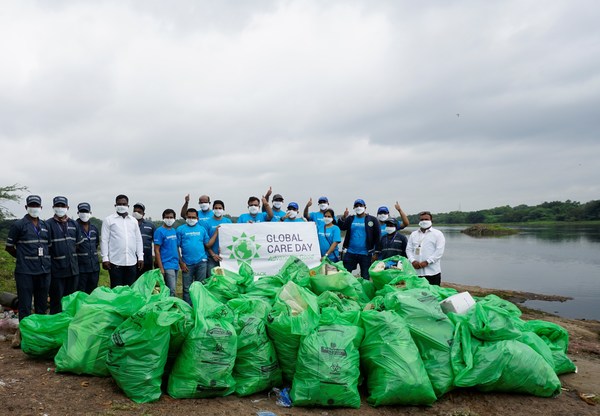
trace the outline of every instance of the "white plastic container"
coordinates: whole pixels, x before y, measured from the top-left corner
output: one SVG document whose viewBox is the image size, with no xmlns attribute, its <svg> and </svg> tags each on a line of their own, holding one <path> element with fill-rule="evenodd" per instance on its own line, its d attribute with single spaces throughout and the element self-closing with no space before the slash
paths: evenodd
<svg viewBox="0 0 600 416">
<path fill-rule="evenodd" d="M 446 314 L 451 312 L 458 314 L 463 314 L 467 312 L 470 308 L 474 306 L 476 302 L 471 295 L 467 292 L 462 292 L 447 298 L 440 302 L 441 309 Z"/>
</svg>

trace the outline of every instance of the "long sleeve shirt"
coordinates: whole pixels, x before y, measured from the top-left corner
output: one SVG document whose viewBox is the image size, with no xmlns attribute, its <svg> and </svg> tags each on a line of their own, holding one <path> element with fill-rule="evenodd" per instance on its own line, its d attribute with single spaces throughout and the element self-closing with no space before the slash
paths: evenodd
<svg viewBox="0 0 600 416">
<path fill-rule="evenodd" d="M 143 244 L 138 222 L 134 218 L 129 215 L 124 217 L 115 213 L 106 218 L 102 224 L 101 239 L 101 253 L 103 262 L 108 261 L 113 264 L 121 266 L 131 266 L 136 264 L 138 260 L 143 260 Z"/>
<path fill-rule="evenodd" d="M 409 237 L 406 249 L 406 253 L 408 258 L 411 263 L 416 260 L 420 262 L 427 261 L 428 266 L 416 270 L 419 276 L 432 276 L 441 273 L 441 259 L 444 253 L 445 245 L 445 238 L 442 232 L 433 228 L 429 228 L 424 232 L 420 229 L 412 232 Z"/>
</svg>

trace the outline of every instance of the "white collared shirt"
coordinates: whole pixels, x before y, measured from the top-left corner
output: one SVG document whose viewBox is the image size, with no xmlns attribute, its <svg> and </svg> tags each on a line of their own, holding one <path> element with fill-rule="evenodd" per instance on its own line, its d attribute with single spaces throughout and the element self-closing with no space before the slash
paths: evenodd
<svg viewBox="0 0 600 416">
<path fill-rule="evenodd" d="M 121 266 L 131 266 L 136 264 L 138 260 L 143 260 L 143 245 L 140 231 L 138 221 L 129 215 L 123 217 L 115 213 L 106 218 L 102 224 L 101 241 L 101 253 L 103 262 L 108 261 L 113 264 Z"/>
<path fill-rule="evenodd" d="M 442 232 L 431 227 L 424 232 L 420 229 L 412 232 L 409 237 L 406 249 L 407 257 L 411 263 L 416 260 L 420 262 L 425 261 L 429 262 L 427 266 L 416 270 L 419 276 L 429 276 L 441 273 L 441 267 L 440 263 L 445 249 L 445 238 Z"/>
</svg>

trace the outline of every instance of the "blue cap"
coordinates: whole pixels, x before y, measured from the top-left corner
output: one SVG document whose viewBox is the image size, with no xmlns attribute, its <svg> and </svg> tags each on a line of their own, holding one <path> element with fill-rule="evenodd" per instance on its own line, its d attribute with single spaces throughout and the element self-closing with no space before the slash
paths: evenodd
<svg viewBox="0 0 600 416">
<path fill-rule="evenodd" d="M 62 196 L 57 196 L 53 198 L 53 206 L 57 206 L 59 204 L 63 204 L 66 206 L 68 206 L 68 200 L 66 197 Z"/>
<path fill-rule="evenodd" d="M 354 206 L 355 206 L 359 205 L 366 206 L 366 205 L 363 199 L 356 199 L 354 202 Z"/>
<path fill-rule="evenodd" d="M 328 203 L 328 198 L 324 196 L 320 196 L 322 197 L 319 197 L 318 202 L 319 203 Z"/>
<path fill-rule="evenodd" d="M 295 202 L 290 202 L 287 207 L 288 209 L 292 208 L 296 210 L 300 209 L 299 208 L 298 204 Z"/>
<path fill-rule="evenodd" d="M 26 205 L 29 206 L 32 204 L 37 204 L 41 206 L 42 201 L 40 196 L 36 195 L 29 195 L 26 199 Z"/>
<path fill-rule="evenodd" d="M 90 204 L 86 202 L 81 202 L 83 203 L 79 203 L 77 207 L 78 211 L 78 212 L 85 211 L 91 212 L 91 208 Z"/>
<path fill-rule="evenodd" d="M 388 207 L 384 206 L 382 206 L 378 208 L 377 214 L 384 213 L 388 213 L 389 215 L 389 211 Z"/>
</svg>

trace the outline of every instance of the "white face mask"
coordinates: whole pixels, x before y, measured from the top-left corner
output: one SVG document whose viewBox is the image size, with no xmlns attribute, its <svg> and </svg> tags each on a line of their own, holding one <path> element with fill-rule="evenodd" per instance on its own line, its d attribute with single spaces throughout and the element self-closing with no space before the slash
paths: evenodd
<svg viewBox="0 0 600 416">
<path fill-rule="evenodd" d="M 91 213 L 80 212 L 78 215 L 79 219 L 83 222 L 87 222 L 89 221 L 91 217 Z"/>
<path fill-rule="evenodd" d="M 391 234 L 395 232 L 396 231 L 396 227 L 393 227 L 389 226 L 391 227 L 385 227 L 385 230 L 387 234 Z"/>
<path fill-rule="evenodd" d="M 213 209 L 213 214 L 217 217 L 222 217 L 224 213 L 224 210 L 222 209 Z"/>
<path fill-rule="evenodd" d="M 323 220 L 325 224 L 331 224 L 333 222 L 333 218 L 331 217 L 324 217 Z"/>
<path fill-rule="evenodd" d="M 41 212 L 41 207 L 27 207 L 27 213 L 33 218 L 38 218 Z"/>
<path fill-rule="evenodd" d="M 141 220 L 143 218 L 143 214 L 141 214 L 137 212 L 133 212 L 132 216 L 137 220 Z"/>
<path fill-rule="evenodd" d="M 428 220 L 423 220 L 419 222 L 419 227 L 422 229 L 427 229 L 431 227 L 432 225 L 432 221 Z"/>
<path fill-rule="evenodd" d="M 52 209 L 54 210 L 54 212 L 58 217 L 62 217 L 66 215 L 67 213 L 67 208 L 61 207 L 56 207 Z"/>
<path fill-rule="evenodd" d="M 386 221 L 389 217 L 389 215 L 387 214 L 378 214 L 377 217 L 380 222 Z"/>
<path fill-rule="evenodd" d="M 248 210 L 251 215 L 256 215 L 259 211 L 259 207 L 257 206 L 249 206 Z"/>
<path fill-rule="evenodd" d="M 282 201 L 274 201 L 273 203 L 273 207 L 277 209 L 280 209 L 282 207 L 283 203 Z"/>
<path fill-rule="evenodd" d="M 118 205 L 116 207 L 116 212 L 119 214 L 124 214 L 128 212 L 128 206 Z"/>
<path fill-rule="evenodd" d="M 354 210 L 357 215 L 360 215 L 364 213 L 365 211 L 365 207 L 359 206 L 357 207 L 355 207 Z"/>
<path fill-rule="evenodd" d="M 321 211 L 325 211 L 329 206 L 328 203 L 321 203 L 320 205 L 319 203 L 319 208 Z"/>
<path fill-rule="evenodd" d="M 210 203 L 200 203 L 199 206 L 200 210 L 205 212 L 209 210 L 210 208 Z"/>
<path fill-rule="evenodd" d="M 192 227 L 196 225 L 198 223 L 198 219 L 188 219 L 190 218 L 186 219 L 186 223 L 190 226 Z"/>
<path fill-rule="evenodd" d="M 168 226 L 169 227 L 173 226 L 176 220 L 173 218 L 167 218 L 163 219 L 164 224 Z"/>
<path fill-rule="evenodd" d="M 288 218 L 289 218 L 293 219 L 297 217 L 298 212 L 294 210 L 288 210 L 287 212 Z"/>
</svg>

